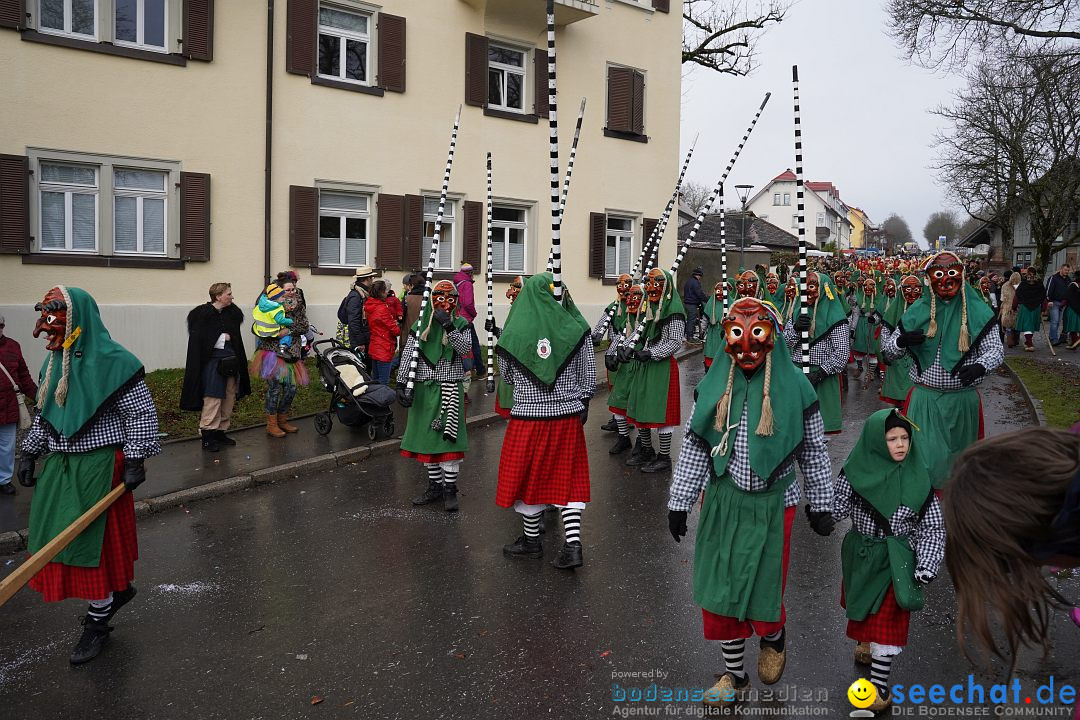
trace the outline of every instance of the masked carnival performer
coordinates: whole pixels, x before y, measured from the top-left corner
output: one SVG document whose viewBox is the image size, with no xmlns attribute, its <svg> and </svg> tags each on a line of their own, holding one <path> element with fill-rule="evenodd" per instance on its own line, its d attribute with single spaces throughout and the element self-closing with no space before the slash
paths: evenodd
<svg viewBox="0 0 1080 720">
<path fill-rule="evenodd" d="M 144 379 L 144 366 L 134 355 L 113 340 L 102 321 L 95 299 L 83 289 L 57 285 L 34 308 L 40 312 L 33 336 L 46 335 L 48 356 L 41 370 L 37 403 L 40 410 L 23 442 L 18 477 L 23 486 L 37 485 L 30 508 L 28 551 L 35 553 L 121 483 L 129 490 L 28 582 L 31 588 L 41 593 L 46 603 L 76 597 L 90 601 L 81 635 L 69 659 L 73 665 L 88 662 L 100 653 L 114 628 L 108 624 L 117 611 L 134 597 L 134 563 L 139 557 L 132 491 L 145 480 L 144 459 L 160 453 L 157 413 Z M 36 460 L 48 451 L 39 478 L 34 478 Z"/>
<path fill-rule="evenodd" d="M 734 299 L 734 290 L 731 283 L 719 282 L 714 285 L 713 295 L 706 304 L 705 311 L 707 322 L 707 329 L 705 342 L 703 350 L 704 362 L 706 369 L 710 367 L 716 355 L 722 352 L 724 337 L 722 323 L 724 302 L 723 293 L 728 293 L 726 306 L 730 306 Z"/>
<path fill-rule="evenodd" d="M 880 393 L 880 400 L 898 407 L 904 403 L 913 385 L 910 372 L 913 361 L 911 354 L 905 354 L 895 360 L 888 360 L 883 354 L 883 358 L 887 364 L 886 373 Z M 899 292 L 900 298 L 891 304 L 882 321 L 883 333 L 891 333 L 895 331 L 903 314 L 923 293 L 923 283 L 917 276 L 909 275 L 901 279 Z"/>
<path fill-rule="evenodd" d="M 618 345 L 618 341 L 625 333 L 627 318 L 626 302 L 628 294 L 633 283 L 630 274 L 620 274 L 616 284 L 616 299 L 606 307 L 596 325 L 592 329 L 591 338 L 594 345 L 600 344 L 605 338 L 609 340 L 609 345 L 605 351 L 604 360 L 607 373 L 607 382 L 610 393 L 617 377 L 618 365 L 615 355 Z M 610 420 L 601 427 L 604 431 L 618 431 L 618 423 L 613 413 Z"/>
<path fill-rule="evenodd" d="M 514 543 L 504 546 L 503 551 L 510 557 L 541 558 L 543 551 L 539 533 L 543 510 L 551 504 L 559 509 L 563 523 L 565 541 L 553 564 L 562 570 L 583 566 L 581 531 L 582 513 L 591 496 L 587 451 L 582 425 L 587 421 L 589 402 L 596 388 L 596 366 L 590 328 L 564 287 L 562 302 L 554 298 L 551 272 L 529 277 L 513 307 L 497 345 L 501 373 L 514 388 L 514 402 L 502 447 L 496 498 L 497 506 L 513 509 L 522 516 L 524 532 Z"/>
<path fill-rule="evenodd" d="M 856 308 L 857 316 L 852 346 L 853 353 L 861 371 L 876 374 L 878 369 L 878 356 L 880 349 L 880 323 L 882 316 L 877 284 L 873 275 L 867 275 L 861 280 L 860 289 L 856 294 L 857 303 Z M 864 379 L 864 384 L 869 381 L 870 376 Z"/>
<path fill-rule="evenodd" d="M 686 425 L 684 442 L 673 475 L 669 499 L 669 528 L 677 543 L 686 533 L 687 515 L 704 487 L 705 494 L 697 531 L 693 576 L 693 600 L 702 608 L 705 639 L 720 641 L 726 668 L 704 702 L 709 705 L 729 706 L 751 682 L 743 667 L 746 639 L 755 634 L 761 637 L 757 671 L 762 683 L 772 684 L 780 681 L 787 659 L 783 594 L 787 575 L 791 530 L 803 490 L 796 481 L 795 460 L 803 472 L 810 526 L 821 536 L 832 533 L 833 484 L 817 397 L 812 385 L 792 362 L 788 348 L 775 345 L 782 326 L 773 306 L 747 297 L 733 304 L 724 320 L 727 345 L 697 388 L 697 402 Z"/>
<path fill-rule="evenodd" d="M 496 389 L 495 412 L 503 418 L 509 418 L 513 403 L 513 389 L 500 374 Z M 516 276 L 507 288 L 505 295 L 512 306 L 522 289 L 524 283 L 522 276 Z M 495 323 L 494 318 L 489 318 L 485 323 L 485 330 L 492 333 L 497 337 L 501 335 L 501 330 Z"/>
<path fill-rule="evenodd" d="M 927 465 L 932 484 L 937 491 L 944 487 L 954 456 L 983 435 L 983 418 L 981 402 L 976 386 L 1003 362 L 1004 352 L 992 310 L 964 280 L 963 266 L 954 254 L 945 252 L 931 256 L 925 268 L 931 289 L 905 311 L 895 330 L 883 335 L 882 350 L 891 363 L 908 353 L 914 361 L 909 375 L 914 384 L 902 412 L 923 432 L 920 453 Z"/>
<path fill-rule="evenodd" d="M 761 281 L 759 276 L 753 271 L 746 270 L 741 272 L 738 276 L 736 286 L 736 298 L 746 297 L 761 298 Z"/>
<path fill-rule="evenodd" d="M 848 319 L 844 310 L 845 304 L 833 287 L 829 276 L 824 273 L 810 272 L 807 276 L 807 299 L 812 309 L 807 316 L 799 315 L 794 323 L 784 326 L 784 336 L 793 358 L 799 358 L 801 351 L 800 336 L 804 330 L 809 332 L 811 371 L 808 377 L 815 389 L 826 434 L 838 434 L 842 431 L 843 407 L 841 376 L 845 371 L 850 352 Z"/>
<path fill-rule="evenodd" d="M 402 352 L 402 358 L 410 359 L 418 342 L 419 358 L 413 396 L 409 398 L 405 393 L 410 363 L 404 359 L 399 368 L 397 380 L 399 403 L 409 408 L 406 429 L 400 444 L 400 455 L 416 459 L 425 465 L 428 479 L 428 490 L 412 500 L 413 505 L 425 505 L 442 498 L 445 511 L 455 511 L 459 508 L 457 481 L 461 463 L 468 448 L 466 425 L 464 421 L 464 371 L 462 360 L 472 352 L 472 334 L 468 320 L 456 314 L 458 295 L 454 283 L 443 279 L 432 287 L 430 302 L 424 308 L 419 318 L 418 333 L 411 333 Z"/>
<path fill-rule="evenodd" d="M 774 272 L 768 272 L 765 278 L 765 290 L 763 298 L 770 301 L 778 308 L 782 307 L 784 303 L 784 294 L 778 274 Z"/>
<path fill-rule="evenodd" d="M 633 447 L 631 458 L 638 464 L 638 460 L 644 452 L 644 446 L 641 441 L 640 432 L 636 445 L 630 441 L 630 426 L 626 418 L 626 409 L 632 376 L 624 370 L 619 372 L 617 354 L 618 349 L 633 333 L 636 328 L 645 303 L 645 295 L 641 284 L 633 284 L 627 292 L 626 307 L 626 316 L 623 332 L 614 338 L 611 345 L 605 355 L 605 365 L 609 373 L 614 373 L 614 379 L 611 383 L 608 399 L 609 409 L 615 419 L 618 435 L 616 442 L 609 450 L 609 455 L 618 455 Z"/>
<path fill-rule="evenodd" d="M 619 361 L 627 364 L 620 372 L 626 371 L 631 378 L 628 388 L 626 415 L 628 421 L 639 429 L 639 438 L 643 446 L 643 454 L 628 461 L 640 460 L 640 470 L 646 473 L 671 472 L 670 454 L 672 433 L 681 421 L 681 404 L 679 370 L 674 354 L 680 349 L 685 330 L 685 311 L 670 272 L 659 268 L 649 270 L 644 286 L 646 301 L 645 327 L 635 348 L 625 343 L 617 351 Z M 658 447 L 654 453 L 651 447 L 651 431 L 654 427 L 658 432 Z"/>
</svg>

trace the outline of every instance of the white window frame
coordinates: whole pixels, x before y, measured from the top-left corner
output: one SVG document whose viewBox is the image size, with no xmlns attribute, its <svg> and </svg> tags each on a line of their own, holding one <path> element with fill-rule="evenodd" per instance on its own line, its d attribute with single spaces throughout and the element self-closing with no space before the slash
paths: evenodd
<svg viewBox="0 0 1080 720">
<path fill-rule="evenodd" d="M 114 0 L 111 10 L 111 23 L 113 43 L 118 46 L 136 48 L 153 52 L 170 53 L 170 28 L 171 0 L 164 0 L 163 23 L 164 21 L 163 45 L 159 46 L 145 43 L 144 39 L 145 29 L 145 0 L 137 0 L 136 25 L 136 42 L 118 40 L 116 28 L 116 4 Z"/>
<path fill-rule="evenodd" d="M 367 192 L 346 191 L 325 187 L 320 187 L 320 194 L 318 214 L 319 220 L 319 229 L 316 242 L 321 244 L 323 236 L 321 230 L 321 222 L 323 217 L 334 217 L 339 219 L 339 234 L 338 261 L 331 263 L 323 262 L 322 256 L 318 257 L 318 267 L 354 267 L 365 264 L 370 265 L 371 255 L 372 212 L 375 202 L 375 194 Z M 351 263 L 347 259 L 346 219 L 362 219 L 365 223 L 365 233 L 363 253 L 363 259 L 356 263 Z M 352 195 L 364 197 L 367 203 L 367 210 L 363 211 L 350 210 L 335 208 L 324 208 L 322 202 L 322 193 Z"/>
<path fill-rule="evenodd" d="M 37 192 L 38 208 L 37 212 L 39 249 L 42 253 L 71 253 L 91 255 L 98 254 L 100 246 L 100 217 L 101 171 L 99 167 L 67 162 L 45 162 L 46 165 L 90 167 L 94 173 L 94 186 L 49 182 L 39 182 Z M 57 193 L 64 193 L 64 248 L 44 248 L 41 244 L 41 234 L 40 230 L 43 226 L 43 203 L 40 198 L 44 192 Z M 94 249 L 77 249 L 73 247 L 73 205 L 72 198 L 73 194 L 90 195 L 94 196 Z"/>
<path fill-rule="evenodd" d="M 816 215 L 816 227 L 827 227 L 826 220 L 826 212 L 817 212 Z"/>
<path fill-rule="evenodd" d="M 781 193 L 778 192 L 773 194 L 773 206 L 777 206 L 781 205 Z"/>
<path fill-rule="evenodd" d="M 373 10 L 345 4 L 320 1 L 316 9 L 317 14 L 323 7 L 338 11 L 366 17 L 368 30 L 366 34 L 323 25 L 317 19 L 316 38 L 316 67 L 317 77 L 367 87 L 374 86 L 375 70 L 372 61 L 374 56 L 373 49 L 376 14 Z M 318 71 L 319 61 L 319 37 L 322 33 L 339 38 L 339 75 L 327 75 Z M 365 43 L 365 58 L 366 78 L 362 80 L 354 80 L 346 76 L 346 40 L 351 40 Z"/>
<path fill-rule="evenodd" d="M 63 0 L 64 6 L 64 29 L 58 29 L 44 26 L 41 22 L 43 15 L 41 5 L 46 0 L 38 0 L 35 4 L 36 14 L 34 18 L 37 25 L 37 30 L 41 33 L 94 41 L 99 41 L 99 29 L 101 20 L 102 0 L 92 0 L 94 5 L 94 31 L 92 35 L 71 31 L 72 21 L 72 0 Z"/>
<path fill-rule="evenodd" d="M 457 237 L 458 207 L 462 198 L 448 196 L 444 208 L 443 226 L 440 235 L 440 245 L 439 254 L 436 258 L 436 271 L 448 271 L 455 270 L 455 261 L 457 246 Z M 432 223 L 433 228 L 437 218 L 437 212 L 428 213 L 426 206 L 428 200 L 434 200 L 437 206 L 439 194 L 428 193 L 423 195 L 425 205 L 423 215 L 421 238 L 421 260 L 426 266 L 430 253 L 430 244 L 433 240 L 433 236 L 427 234 L 426 229 L 428 222 Z M 445 266 L 439 264 L 442 248 L 447 242 L 446 234 L 448 227 L 450 231 L 449 254 L 449 264 Z"/>
<path fill-rule="evenodd" d="M 792 218 L 791 227 L 793 228 L 797 228 L 798 226 L 798 215 L 796 214 L 792 214 Z"/>
<path fill-rule="evenodd" d="M 522 53 L 522 63 L 520 67 L 492 61 L 488 57 L 487 66 L 488 80 L 487 108 L 521 114 L 526 114 L 527 99 L 529 92 L 529 76 L 528 69 L 530 52 L 526 48 L 508 43 L 489 39 L 489 54 L 492 47 Z M 507 86 L 506 77 L 509 72 L 521 76 L 521 108 L 516 108 L 503 104 L 498 104 L 490 102 L 490 70 L 495 70 L 503 74 L 503 101 L 507 99 Z"/>
<path fill-rule="evenodd" d="M 114 254 L 120 256 L 158 257 L 167 257 L 169 246 L 169 192 L 168 188 L 169 176 L 168 172 L 163 172 L 163 190 L 159 192 L 150 190 L 117 188 L 115 182 L 115 169 L 149 170 L 145 168 L 131 168 L 116 166 L 113 173 L 114 178 L 112 200 L 114 210 L 112 226 L 113 232 Z M 136 206 L 136 220 L 137 242 L 135 251 L 120 251 L 115 249 L 116 225 L 115 199 L 119 197 L 133 197 L 137 199 Z M 144 250 L 143 223 L 143 199 L 160 199 L 164 201 L 163 217 L 164 219 L 162 252 L 148 252 Z M 162 172 L 157 169 L 151 172 Z"/>
<path fill-rule="evenodd" d="M 529 222 L 529 207 L 521 205 L 512 204 L 503 202 L 493 201 L 492 228 L 500 228 L 504 229 L 503 238 L 503 268 L 492 266 L 492 272 L 498 274 L 526 274 L 528 266 L 529 238 L 528 226 Z M 507 263 L 509 256 L 509 243 L 507 231 L 511 229 L 521 229 L 523 242 L 522 253 L 522 267 L 518 269 L 507 268 Z M 495 208 L 503 208 L 522 212 L 523 222 L 494 219 L 494 212 Z M 493 237 L 493 243 L 498 241 Z"/>
<path fill-rule="evenodd" d="M 784 193 L 783 196 L 783 205 L 786 206 L 790 206 L 791 204 L 791 193 Z"/>
<path fill-rule="evenodd" d="M 640 219 L 634 215 L 612 212 L 605 215 L 605 252 L 604 261 L 606 278 L 617 278 L 620 274 L 620 258 L 619 249 L 621 244 L 619 239 L 629 237 L 630 243 L 625 272 L 630 273 L 635 257 L 635 240 Z M 615 254 L 614 274 L 607 274 L 608 240 L 614 234 L 616 238 L 614 250 Z M 628 220 L 630 224 L 629 230 L 614 230 L 609 227 L 609 221 L 614 218 L 620 220 Z"/>
</svg>

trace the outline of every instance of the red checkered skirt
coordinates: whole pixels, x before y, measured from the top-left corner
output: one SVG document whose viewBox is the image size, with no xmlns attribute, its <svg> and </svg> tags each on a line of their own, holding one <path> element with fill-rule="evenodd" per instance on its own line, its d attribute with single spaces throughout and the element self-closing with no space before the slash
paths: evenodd
<svg viewBox="0 0 1080 720">
<path fill-rule="evenodd" d="M 884 645 L 906 646 L 908 640 L 910 611 L 900 608 L 895 599 L 891 583 L 885 597 L 878 611 L 859 621 L 849 619 L 846 633 L 848 637 L 859 642 L 872 642 Z M 841 606 L 846 607 L 843 589 L 841 584 Z"/>
<path fill-rule="evenodd" d="M 418 453 L 411 451 L 400 449 L 399 452 L 401 456 L 418 460 L 423 463 L 433 463 L 448 462 L 456 460 L 461 460 L 465 457 L 463 452 L 452 452 L 432 454 Z"/>
<path fill-rule="evenodd" d="M 665 412 L 665 420 L 661 423 L 649 423 L 639 422 L 627 415 L 628 421 L 636 427 L 640 429 L 658 428 L 678 426 L 682 424 L 681 411 L 681 389 L 678 363 L 674 357 L 669 357 L 670 366 L 669 379 Z"/>
<path fill-rule="evenodd" d="M 70 566 L 57 562 L 50 562 L 29 581 L 29 586 L 42 594 L 44 601 L 50 602 L 73 598 L 88 600 L 102 600 L 111 592 L 125 590 L 134 577 L 134 562 L 139 558 L 133 497 L 131 492 L 126 492 L 106 510 L 106 523 L 100 561 L 98 567 L 82 567 Z M 111 487 L 115 487 L 122 482 L 123 468 L 123 454 L 117 450 Z"/>
<path fill-rule="evenodd" d="M 532 505 L 565 505 L 571 502 L 590 502 L 590 483 L 587 450 L 584 433 L 577 415 L 555 419 L 528 419 L 511 417 L 504 437 L 500 462 L 496 498 L 496 504 L 502 507 L 512 507 L 517 500 Z"/>
</svg>

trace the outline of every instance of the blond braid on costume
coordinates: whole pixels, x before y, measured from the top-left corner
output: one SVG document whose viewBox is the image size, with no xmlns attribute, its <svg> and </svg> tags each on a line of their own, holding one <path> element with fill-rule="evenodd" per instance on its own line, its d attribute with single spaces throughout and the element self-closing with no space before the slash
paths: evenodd
<svg viewBox="0 0 1080 720">
<path fill-rule="evenodd" d="M 926 334 L 926 338 L 932 338 L 936 336 L 938 328 L 936 318 L 936 296 L 931 287 L 931 301 L 930 316 L 928 330 Z"/>
<path fill-rule="evenodd" d="M 958 346 L 958 350 L 962 353 L 966 353 L 970 348 L 970 332 L 968 328 L 968 310 L 966 286 L 967 284 L 964 271 L 962 269 L 962 282 L 961 286 L 962 306 L 962 325 L 959 333 Z"/>
<path fill-rule="evenodd" d="M 773 436 L 773 413 L 770 392 L 771 388 L 772 352 L 766 357 L 766 365 L 763 389 L 763 397 L 760 421 L 756 429 L 756 435 L 764 437 Z"/>
<path fill-rule="evenodd" d="M 730 363 L 729 373 L 725 390 L 716 405 L 716 416 L 714 422 L 714 429 L 721 432 L 727 430 L 727 421 L 730 410 L 731 398 L 731 394 L 735 369 L 735 363 L 733 358 Z"/>
<path fill-rule="evenodd" d="M 47 363 L 44 379 L 39 387 L 36 404 L 39 408 L 42 407 L 47 395 L 48 386 L 50 385 L 54 353 L 50 351 Z"/>
<path fill-rule="evenodd" d="M 429 314 L 429 318 L 427 324 L 421 334 L 419 339 L 422 341 L 427 341 L 431 327 L 433 322 L 434 312 L 433 311 Z"/>
<path fill-rule="evenodd" d="M 58 406 L 62 407 L 65 405 L 69 384 L 71 346 L 67 340 L 71 337 L 74 311 L 71 298 L 67 288 L 62 285 L 58 287 L 62 294 L 67 307 L 65 330 L 65 340 L 62 355 L 62 373 L 55 392 L 54 398 Z"/>
<path fill-rule="evenodd" d="M 820 301 L 820 291 L 818 297 L 815 299 L 814 308 L 811 319 L 811 324 L 809 330 L 809 337 L 813 339 L 816 332 L 816 316 L 818 309 L 818 305 Z M 771 358 L 771 354 L 767 360 L 767 365 Z"/>
</svg>

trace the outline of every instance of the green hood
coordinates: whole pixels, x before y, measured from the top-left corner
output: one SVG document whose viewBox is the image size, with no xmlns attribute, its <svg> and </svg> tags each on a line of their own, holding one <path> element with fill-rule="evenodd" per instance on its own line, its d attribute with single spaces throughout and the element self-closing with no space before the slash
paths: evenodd
<svg viewBox="0 0 1080 720">
<path fill-rule="evenodd" d="M 672 274 L 667 270 L 661 269 L 665 280 L 663 293 L 658 303 L 649 302 L 647 296 L 645 300 L 646 314 L 645 312 L 646 325 L 642 335 L 642 339 L 655 340 L 660 334 L 660 327 L 668 317 L 677 315 L 685 318 L 686 313 L 682 298 L 676 289 Z"/>
<path fill-rule="evenodd" d="M 958 347 L 963 311 L 963 303 L 959 294 L 949 303 L 937 300 L 932 288 L 926 288 L 922 296 L 903 313 L 900 322 L 905 330 L 923 329 L 929 335 L 931 304 L 936 304 L 935 318 L 937 325 L 937 332 L 933 338 L 929 337 L 921 344 L 910 347 L 909 351 L 921 371 L 932 366 L 940 346 L 941 365 L 952 374 L 971 349 L 976 347 L 979 339 L 995 323 L 993 310 L 981 299 L 978 290 L 963 282 L 961 291 L 966 299 L 968 314 L 967 323 L 970 339 L 969 351 L 961 352 Z"/>
<path fill-rule="evenodd" d="M 419 352 L 420 356 L 429 367 L 434 368 L 440 360 L 451 358 L 455 351 L 448 341 L 444 342 L 446 332 L 440 324 L 433 321 L 433 314 L 434 310 L 430 298 L 419 317 L 417 326 L 418 332 Z M 465 329 L 470 323 L 463 317 L 457 315 L 454 319 L 454 329 L 459 331 Z"/>
<path fill-rule="evenodd" d="M 931 482 L 924 463 L 919 457 L 916 439 L 918 432 L 913 426 L 909 452 L 903 461 L 898 463 L 891 458 L 885 440 L 885 420 L 897 409 L 884 409 L 876 412 L 870 416 L 864 425 L 860 438 L 843 466 L 844 473 L 855 492 L 866 499 L 887 521 L 901 504 L 918 513 L 931 491 Z"/>
<path fill-rule="evenodd" d="M 64 294 L 68 306 L 65 350 L 50 352 L 39 374 L 39 406 L 42 419 L 63 437 L 72 438 L 82 431 L 112 397 L 143 375 L 143 366 L 137 357 L 113 340 L 102 322 L 97 304 L 89 293 L 79 288 L 58 286 Z"/>
<path fill-rule="evenodd" d="M 552 273 L 540 273 L 529 278 L 512 306 L 497 346 L 497 352 L 514 360 L 543 386 L 551 388 L 566 365 L 578 351 L 585 339 L 590 337 L 591 328 L 574 303 L 567 288 L 564 287 L 562 304 L 555 300 L 551 287 Z"/>
<path fill-rule="evenodd" d="M 811 344 L 815 343 L 825 337 L 840 323 L 847 321 L 846 303 L 828 274 L 818 271 L 819 281 L 819 297 L 815 307 L 811 308 L 812 325 Z"/>
</svg>

